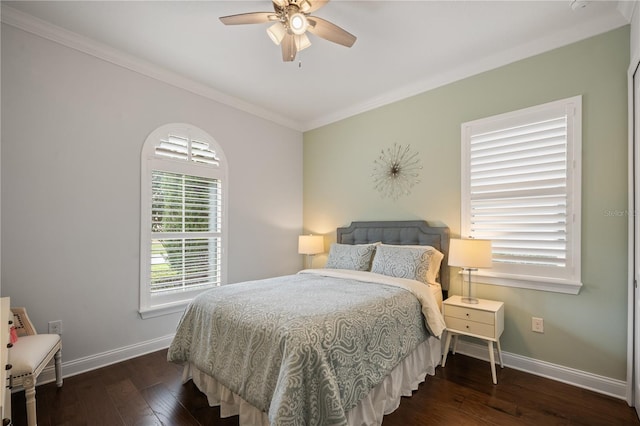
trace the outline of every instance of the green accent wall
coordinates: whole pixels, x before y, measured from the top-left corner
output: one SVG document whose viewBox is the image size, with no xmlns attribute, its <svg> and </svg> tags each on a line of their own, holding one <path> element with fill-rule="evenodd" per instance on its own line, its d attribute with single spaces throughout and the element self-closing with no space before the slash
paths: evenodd
<svg viewBox="0 0 640 426">
<path fill-rule="evenodd" d="M 442 221 L 450 227 L 453 237 L 460 233 L 460 128 L 464 122 L 578 95 L 583 95 L 582 192 L 582 288 L 578 296 L 481 284 L 476 285 L 478 297 L 505 301 L 505 330 L 501 340 L 503 351 L 619 380 L 626 380 L 627 296 L 627 229 L 628 187 L 627 70 L 629 63 L 629 25 L 619 29 L 473 76 L 305 133 L 304 138 L 304 227 L 306 231 L 326 235 L 327 246 L 335 240 L 335 228 L 360 220 L 399 220 L 422 219 Z M 408 195 L 394 201 L 382 198 L 373 188 L 372 173 L 374 161 L 382 150 L 395 144 L 409 145 L 419 152 L 422 163 L 421 180 Z M 531 316 L 544 318 L 545 333 L 539 334 L 531 331 Z M 450 294 L 460 294 L 461 280 L 454 272 Z M 320 267 L 327 258 L 317 255 L 313 266 Z"/>
</svg>

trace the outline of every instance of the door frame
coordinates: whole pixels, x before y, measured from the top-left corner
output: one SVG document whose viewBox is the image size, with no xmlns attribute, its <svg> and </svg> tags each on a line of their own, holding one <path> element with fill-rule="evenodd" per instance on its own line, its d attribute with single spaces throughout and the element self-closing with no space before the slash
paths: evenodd
<svg viewBox="0 0 640 426">
<path fill-rule="evenodd" d="M 627 363 L 627 402 L 630 406 L 634 406 L 640 418 L 640 290 L 637 286 L 640 281 L 640 215 L 635 213 L 640 211 L 640 150 L 640 58 L 634 57 L 630 63 L 628 71 L 628 136 L 629 140 L 628 171 L 628 191 L 629 195 L 628 206 L 628 300 Z"/>
</svg>

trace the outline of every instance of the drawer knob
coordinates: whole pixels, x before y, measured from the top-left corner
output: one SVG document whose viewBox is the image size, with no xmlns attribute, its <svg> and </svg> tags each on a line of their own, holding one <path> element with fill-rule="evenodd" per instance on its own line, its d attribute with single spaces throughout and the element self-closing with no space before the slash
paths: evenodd
<svg viewBox="0 0 640 426">
<path fill-rule="evenodd" d="M 8 322 L 9 325 L 12 325 L 13 323 L 12 319 L 11 321 L 10 319 Z"/>
<path fill-rule="evenodd" d="M 13 343 L 7 343 L 7 348 L 12 348 L 13 347 Z"/>
<path fill-rule="evenodd" d="M 469 317 L 469 313 L 464 314 L 468 317 Z"/>
<path fill-rule="evenodd" d="M 5 369 L 6 370 L 10 370 L 12 369 L 12 365 L 10 364 L 6 364 Z"/>
<path fill-rule="evenodd" d="M 466 328 L 469 329 L 469 327 L 470 326 L 466 325 Z"/>
</svg>

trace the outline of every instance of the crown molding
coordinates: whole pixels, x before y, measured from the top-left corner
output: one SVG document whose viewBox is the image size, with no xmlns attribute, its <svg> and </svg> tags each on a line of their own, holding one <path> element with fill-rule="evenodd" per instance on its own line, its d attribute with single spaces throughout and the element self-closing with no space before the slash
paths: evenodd
<svg viewBox="0 0 640 426">
<path fill-rule="evenodd" d="M 610 14 L 575 28 L 560 31 L 547 36 L 481 59 L 407 86 L 387 92 L 354 105 L 305 122 L 299 122 L 219 91 L 149 62 L 73 32 L 67 30 L 3 4 L 1 10 L 1 21 L 6 24 L 65 46 L 195 94 L 297 131 L 309 131 L 434 89 L 517 61 L 532 56 L 620 27 L 630 20 L 636 10 L 637 1 L 619 1 L 617 9 L 620 16 Z"/>
<path fill-rule="evenodd" d="M 633 15 L 637 8 L 638 0 L 620 0 L 618 2 L 617 9 L 626 20 L 629 24 L 632 20 Z"/>
<path fill-rule="evenodd" d="M 514 62 L 586 39 L 626 25 L 623 18 L 613 13 L 575 27 L 555 32 L 543 37 L 466 64 L 464 66 L 449 70 L 440 74 L 380 95 L 363 102 L 304 123 L 302 130 L 308 131 L 390 104 L 484 72 L 504 66 Z"/>
<path fill-rule="evenodd" d="M 229 95 L 170 71 L 159 66 L 96 41 L 71 31 L 67 30 L 3 4 L 1 10 L 1 21 L 5 24 L 103 60 L 192 93 L 294 130 L 302 131 L 301 124 L 288 118 Z"/>
</svg>

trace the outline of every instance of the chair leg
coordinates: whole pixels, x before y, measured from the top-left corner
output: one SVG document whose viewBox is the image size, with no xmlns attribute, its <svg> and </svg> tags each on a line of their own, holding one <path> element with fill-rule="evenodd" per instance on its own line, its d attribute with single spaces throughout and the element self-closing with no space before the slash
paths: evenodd
<svg viewBox="0 0 640 426">
<path fill-rule="evenodd" d="M 56 352 L 54 356 L 55 362 L 55 367 L 56 383 L 57 387 L 62 387 L 63 383 L 62 373 L 61 368 L 61 349 Z"/>
<path fill-rule="evenodd" d="M 27 420 L 28 426 L 37 426 L 36 403 L 35 392 L 35 379 L 31 376 L 24 377 L 23 386 L 25 390 L 26 404 Z"/>
</svg>

